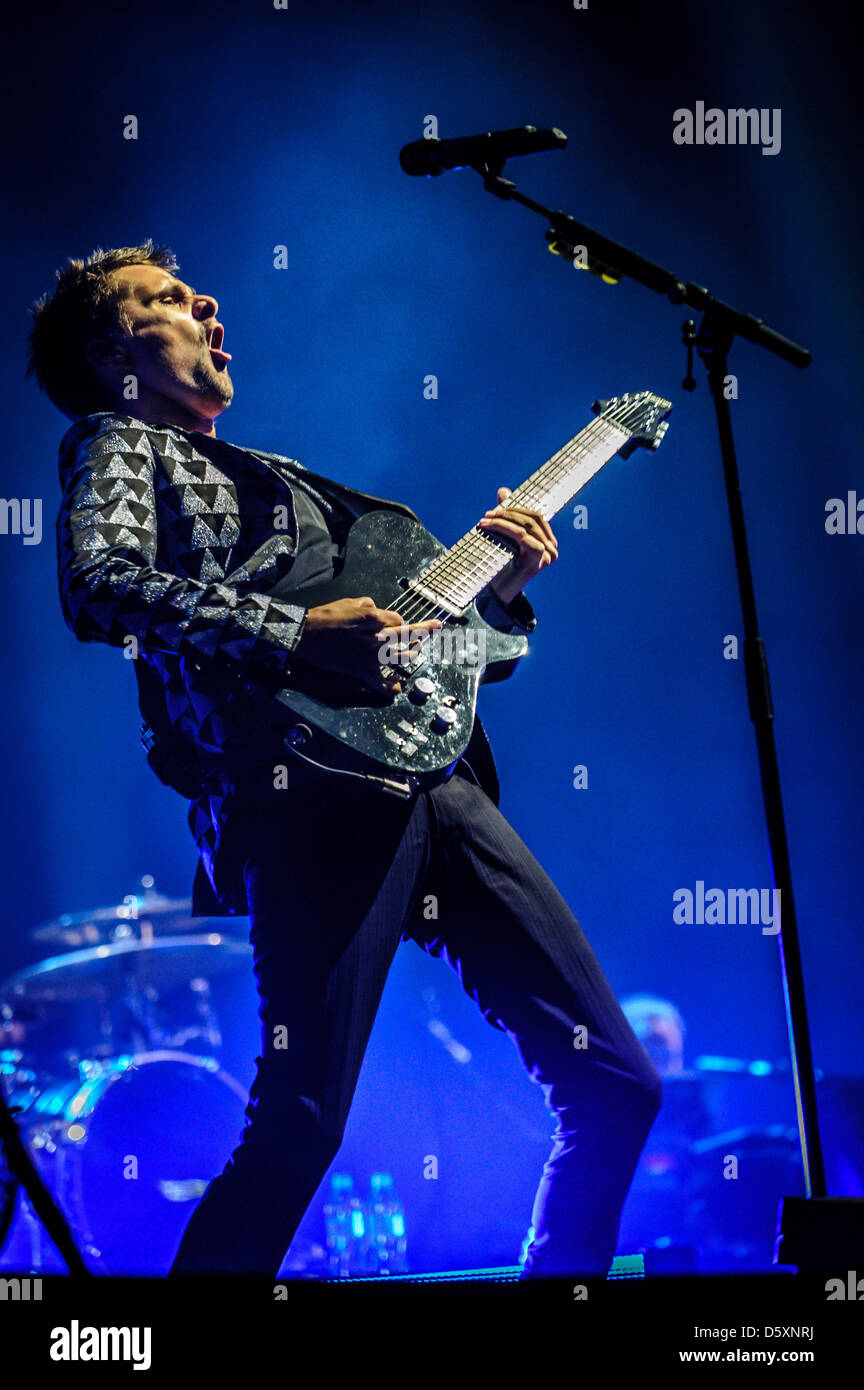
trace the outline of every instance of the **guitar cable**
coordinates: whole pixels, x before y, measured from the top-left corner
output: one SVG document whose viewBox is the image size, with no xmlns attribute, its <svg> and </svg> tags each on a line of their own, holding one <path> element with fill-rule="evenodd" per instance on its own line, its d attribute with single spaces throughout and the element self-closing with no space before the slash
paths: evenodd
<svg viewBox="0 0 864 1390">
<path fill-rule="evenodd" d="M 302 752 L 299 745 L 312 737 L 312 732 L 306 724 L 295 725 L 284 740 L 285 747 L 296 757 L 313 767 L 335 775 L 342 775 L 355 778 L 374 786 L 381 790 L 408 800 L 413 795 L 417 785 L 413 778 L 405 782 L 399 782 L 393 779 L 341 768 L 336 768 L 322 763 Z"/>
</svg>

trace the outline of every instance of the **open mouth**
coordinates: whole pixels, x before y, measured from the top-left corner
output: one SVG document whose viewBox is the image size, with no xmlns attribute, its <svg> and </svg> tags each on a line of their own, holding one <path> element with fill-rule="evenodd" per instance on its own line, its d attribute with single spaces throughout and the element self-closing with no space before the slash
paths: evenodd
<svg viewBox="0 0 864 1390">
<path fill-rule="evenodd" d="M 212 356 L 217 365 L 226 365 L 231 359 L 231 354 L 223 351 L 222 346 L 224 339 L 224 329 L 222 325 L 214 325 L 208 332 L 207 346 Z"/>
</svg>

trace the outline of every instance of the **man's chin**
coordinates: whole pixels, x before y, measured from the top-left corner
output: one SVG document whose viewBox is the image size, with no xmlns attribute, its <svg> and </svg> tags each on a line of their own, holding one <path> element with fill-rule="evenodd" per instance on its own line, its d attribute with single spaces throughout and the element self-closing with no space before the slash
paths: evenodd
<svg viewBox="0 0 864 1390">
<path fill-rule="evenodd" d="M 217 397 L 223 409 L 227 408 L 230 405 L 234 395 L 234 386 L 227 374 L 228 373 L 219 373 L 218 384 L 219 388 Z"/>
<path fill-rule="evenodd" d="M 226 409 L 231 403 L 234 393 L 234 386 L 226 367 L 218 371 L 213 367 L 209 367 L 195 373 L 195 383 L 201 403 L 211 407 L 215 404 L 220 411 Z"/>
</svg>

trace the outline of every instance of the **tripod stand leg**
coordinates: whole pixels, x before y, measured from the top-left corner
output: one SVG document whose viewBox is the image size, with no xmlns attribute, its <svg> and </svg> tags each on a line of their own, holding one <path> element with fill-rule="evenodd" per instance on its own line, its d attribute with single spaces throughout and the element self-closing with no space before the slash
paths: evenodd
<svg viewBox="0 0 864 1390">
<path fill-rule="evenodd" d="M 79 1252 L 67 1220 L 43 1181 L 21 1139 L 13 1113 L 0 1088 L 0 1139 L 10 1171 L 14 1174 L 29 1198 L 33 1211 L 41 1221 L 65 1262 L 70 1275 L 92 1276 Z"/>
</svg>

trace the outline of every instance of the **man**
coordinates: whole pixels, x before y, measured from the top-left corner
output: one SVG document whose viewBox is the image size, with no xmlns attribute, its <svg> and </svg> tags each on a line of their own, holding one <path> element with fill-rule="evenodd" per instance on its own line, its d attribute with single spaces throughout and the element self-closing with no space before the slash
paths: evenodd
<svg viewBox="0 0 864 1390">
<path fill-rule="evenodd" d="M 627 1019 L 663 1079 L 694 1075 L 684 1069 L 684 1048 L 686 1028 L 682 1015 L 671 1001 L 647 995 L 635 995 L 619 1001 Z"/>
<path fill-rule="evenodd" d="M 721 1231 L 724 1201 L 718 1201 L 714 1178 L 715 1155 L 705 1144 L 718 1129 L 707 1103 L 705 1075 L 685 1067 L 686 1023 L 676 1005 L 668 1000 L 645 994 L 631 996 L 620 1001 L 624 1013 L 664 1081 L 664 1109 L 641 1155 L 623 1216 L 621 1235 L 632 1248 L 648 1247 L 651 1261 L 661 1263 L 664 1270 L 691 1270 L 721 1248 L 727 1256 L 732 1252 Z"/>
<path fill-rule="evenodd" d="M 339 1147 L 372 1024 L 396 946 L 408 936 L 452 966 L 489 1021 L 512 1037 L 559 1123 L 537 1194 L 527 1274 L 606 1273 L 614 1255 L 621 1208 L 642 1146 L 658 1110 L 661 1082 L 616 1001 L 581 928 L 558 891 L 497 809 L 497 778 L 480 721 L 453 775 L 401 802 L 352 779 L 292 764 L 286 790 L 273 769 L 288 763 L 275 701 L 266 699 L 298 665 L 349 674 L 384 695 L 399 684 L 379 655 L 395 629 L 411 654 L 434 621 L 405 624 L 401 614 L 376 606 L 381 596 L 360 594 L 319 606 L 304 607 L 302 590 L 336 572 L 351 522 L 369 509 L 411 510 L 310 473 L 294 461 L 217 441 L 214 424 L 234 395 L 216 300 L 184 284 L 171 254 L 149 242 L 68 262 L 53 294 L 34 305 L 29 367 L 54 403 L 76 422 L 61 444 L 62 507 L 57 525 L 63 613 L 76 636 L 132 649 L 152 764 L 162 779 L 191 798 L 190 821 L 200 853 L 195 910 L 249 913 L 263 1037 L 244 1132 L 224 1171 L 213 1180 L 187 1226 L 173 1271 L 252 1271 L 275 1275 L 302 1216 Z M 510 539 L 519 551 L 480 601 L 485 620 L 509 632 L 528 632 L 535 624 L 523 587 L 557 557 L 555 537 L 541 514 L 505 504 L 504 487 L 480 526 Z M 438 901 L 437 918 L 427 921 L 421 909 L 430 894 Z M 273 525 L 287 509 L 290 526 Z"/>
</svg>

